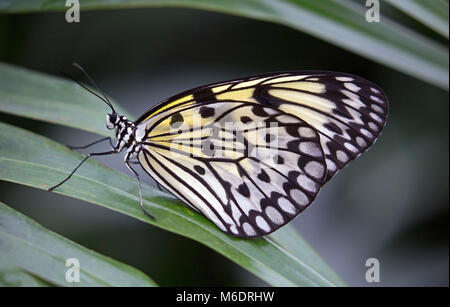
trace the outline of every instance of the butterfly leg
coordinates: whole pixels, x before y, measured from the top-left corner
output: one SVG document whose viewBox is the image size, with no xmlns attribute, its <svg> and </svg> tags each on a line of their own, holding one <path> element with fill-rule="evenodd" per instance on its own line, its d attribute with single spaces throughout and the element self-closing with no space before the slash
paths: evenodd
<svg viewBox="0 0 450 307">
<path fill-rule="evenodd" d="M 139 200 L 140 206 L 143 212 L 149 217 L 153 220 L 155 220 L 155 217 L 148 212 L 144 207 L 143 204 L 141 187 L 141 183 L 140 178 L 137 172 L 131 167 L 130 162 L 127 158 L 125 161 L 125 162 L 127 166 L 130 170 L 135 176 L 137 180 L 138 186 L 139 196 Z"/>
<path fill-rule="evenodd" d="M 106 137 L 101 139 L 100 139 L 88 144 L 84 146 L 72 146 L 68 145 L 66 146 L 70 149 L 85 149 L 89 147 L 104 141 L 109 140 L 109 142 L 111 146 L 111 148 L 114 148 L 111 137 Z"/>
<path fill-rule="evenodd" d="M 159 183 L 155 180 L 156 183 L 159 190 L 163 192 L 164 192 L 164 191 Z M 129 161 L 130 164 L 139 164 L 140 166 L 140 162 L 136 161 Z"/>
<path fill-rule="evenodd" d="M 115 149 L 110 151 L 97 153 L 89 153 L 76 167 L 65 179 L 56 185 L 48 189 L 49 192 L 53 191 L 55 189 L 63 184 L 70 179 L 75 172 L 81 167 L 81 165 L 91 157 L 94 156 L 106 155 L 113 154 L 118 152 L 119 151 Z"/>
</svg>

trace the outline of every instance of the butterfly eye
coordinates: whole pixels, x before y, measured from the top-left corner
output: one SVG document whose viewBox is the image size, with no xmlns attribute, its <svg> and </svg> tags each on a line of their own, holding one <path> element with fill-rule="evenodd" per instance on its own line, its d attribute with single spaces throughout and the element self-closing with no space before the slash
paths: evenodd
<svg viewBox="0 0 450 307">
<path fill-rule="evenodd" d="M 117 120 L 117 114 L 115 113 L 111 113 L 113 114 L 107 114 L 106 117 L 106 127 L 109 129 L 113 129 Z"/>
</svg>

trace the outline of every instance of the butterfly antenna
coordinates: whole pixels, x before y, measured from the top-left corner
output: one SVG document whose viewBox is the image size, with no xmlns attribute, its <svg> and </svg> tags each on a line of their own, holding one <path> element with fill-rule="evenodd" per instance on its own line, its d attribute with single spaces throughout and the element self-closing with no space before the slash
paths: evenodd
<svg viewBox="0 0 450 307">
<path fill-rule="evenodd" d="M 61 74 L 65 77 L 66 77 L 76 83 L 83 88 L 103 101 L 111 107 L 106 100 L 95 92 L 90 89 L 85 85 L 79 81 L 75 79 L 71 76 L 64 72 L 61 72 Z"/>
<path fill-rule="evenodd" d="M 79 64 L 74 62 L 73 66 L 80 70 L 91 83 L 96 89 L 99 92 L 103 95 L 103 97 L 99 96 L 99 95 L 88 88 L 80 82 L 77 81 L 72 78 L 73 77 L 67 76 L 79 85 L 102 100 L 103 101 L 110 107 L 113 113 L 115 113 L 115 110 L 112 104 L 106 95 L 103 93 L 90 76 Z"/>
</svg>

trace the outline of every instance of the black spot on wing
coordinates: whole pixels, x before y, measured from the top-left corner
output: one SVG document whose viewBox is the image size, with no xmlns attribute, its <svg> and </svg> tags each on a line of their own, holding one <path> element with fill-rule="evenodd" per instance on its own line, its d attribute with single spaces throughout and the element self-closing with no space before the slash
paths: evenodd
<svg viewBox="0 0 450 307">
<path fill-rule="evenodd" d="M 258 174 L 257 178 L 262 181 L 268 183 L 270 183 L 271 180 L 269 176 L 265 171 L 263 168 L 259 174 Z"/>
<path fill-rule="evenodd" d="M 238 186 L 237 191 L 242 195 L 245 197 L 249 198 L 250 196 L 250 191 L 246 183 L 242 183 L 242 184 Z"/>
<path fill-rule="evenodd" d="M 264 109 L 264 108 L 258 105 L 255 105 L 252 109 L 253 114 L 260 117 L 268 117 L 269 115 Z"/>
<path fill-rule="evenodd" d="M 246 124 L 253 121 L 252 120 L 250 117 L 246 116 L 242 116 L 240 119 L 243 124 Z"/>
<path fill-rule="evenodd" d="M 195 164 L 194 168 L 197 172 L 198 173 L 201 175 L 204 175 L 205 174 L 205 170 L 202 166 L 196 165 Z"/>
<path fill-rule="evenodd" d="M 199 111 L 202 118 L 206 118 L 213 117 L 215 114 L 215 109 L 211 107 L 206 106 L 202 106 Z"/>
<path fill-rule="evenodd" d="M 170 123 L 171 127 L 176 129 L 180 127 L 183 124 L 184 120 L 183 116 L 179 113 L 175 113 L 171 118 Z"/>
<path fill-rule="evenodd" d="M 324 127 L 335 133 L 340 134 L 344 133 L 343 132 L 342 129 L 335 124 L 336 123 L 330 122 L 328 122 L 324 124 Z"/>
<path fill-rule="evenodd" d="M 215 96 L 215 95 L 212 90 L 211 87 L 202 87 L 197 89 L 194 91 L 193 96 L 194 100 L 199 103 L 216 101 Z"/>
<path fill-rule="evenodd" d="M 300 137 L 298 129 L 298 126 L 294 125 L 288 125 L 290 126 L 286 126 L 286 131 L 290 136 L 299 138 Z"/>
</svg>

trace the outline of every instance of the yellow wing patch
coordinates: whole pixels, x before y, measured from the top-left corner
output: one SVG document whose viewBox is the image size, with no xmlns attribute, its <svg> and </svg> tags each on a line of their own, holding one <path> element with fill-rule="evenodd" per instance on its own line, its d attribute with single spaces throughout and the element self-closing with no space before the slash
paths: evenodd
<svg viewBox="0 0 450 307">
<path fill-rule="evenodd" d="M 249 88 L 247 89 L 241 89 L 228 91 L 217 95 L 214 97 L 218 100 L 226 101 L 226 100 L 247 101 L 245 102 L 257 103 L 257 101 L 253 98 L 254 90 L 253 88 Z"/>
<path fill-rule="evenodd" d="M 169 103 L 163 106 L 149 115 L 148 116 L 148 117 L 143 120 L 145 121 L 157 114 L 162 112 L 165 110 L 186 102 L 193 100 L 193 95 L 188 95 L 183 97 Z"/>
</svg>

